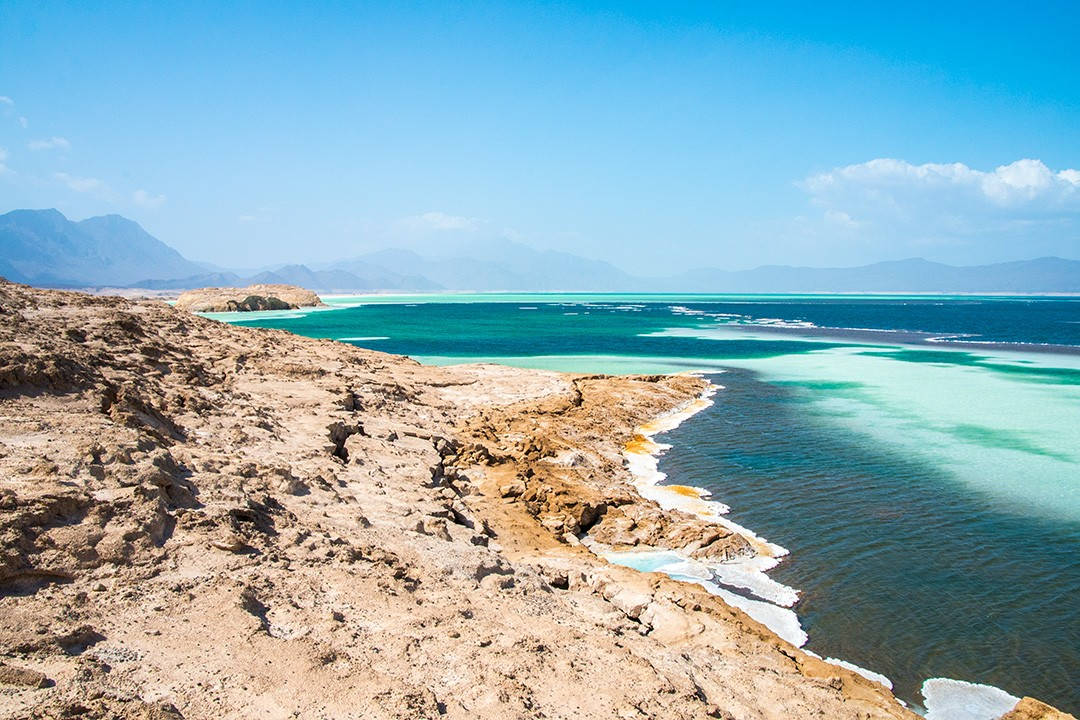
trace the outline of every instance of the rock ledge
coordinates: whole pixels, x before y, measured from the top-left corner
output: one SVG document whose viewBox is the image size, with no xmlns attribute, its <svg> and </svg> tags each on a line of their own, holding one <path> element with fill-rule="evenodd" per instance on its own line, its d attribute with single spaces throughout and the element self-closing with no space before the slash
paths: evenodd
<svg viewBox="0 0 1080 720">
<path fill-rule="evenodd" d="M 181 294 L 175 303 L 175 307 L 193 312 L 220 312 L 297 309 L 301 307 L 315 307 L 325 305 L 316 293 L 300 287 L 281 284 L 258 284 L 242 288 L 205 288 L 187 291 Z"/>
</svg>

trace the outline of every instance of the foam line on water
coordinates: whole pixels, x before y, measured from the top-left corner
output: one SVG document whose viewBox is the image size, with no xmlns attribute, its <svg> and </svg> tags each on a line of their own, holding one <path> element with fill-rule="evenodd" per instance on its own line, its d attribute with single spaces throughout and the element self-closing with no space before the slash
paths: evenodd
<svg viewBox="0 0 1080 720">
<path fill-rule="evenodd" d="M 921 691 L 925 699 L 926 713 L 927 720 L 996 720 L 1013 709 L 1020 699 L 997 687 L 944 678 L 931 678 L 924 682 Z"/>
</svg>

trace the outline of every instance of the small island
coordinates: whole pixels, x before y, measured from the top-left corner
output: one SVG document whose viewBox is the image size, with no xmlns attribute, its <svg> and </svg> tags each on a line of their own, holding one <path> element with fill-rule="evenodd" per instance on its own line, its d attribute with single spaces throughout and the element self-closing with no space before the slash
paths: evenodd
<svg viewBox="0 0 1080 720">
<path fill-rule="evenodd" d="M 297 286 L 281 284 L 258 284 L 240 288 L 229 288 L 213 287 L 186 291 L 179 296 L 175 303 L 175 307 L 193 312 L 235 312 L 298 309 L 302 307 L 316 307 L 325 305 L 315 292 Z"/>
</svg>

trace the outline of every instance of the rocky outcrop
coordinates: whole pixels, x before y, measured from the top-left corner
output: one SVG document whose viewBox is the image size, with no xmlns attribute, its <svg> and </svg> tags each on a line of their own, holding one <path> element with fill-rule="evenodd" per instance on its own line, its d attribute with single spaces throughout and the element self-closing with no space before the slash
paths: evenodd
<svg viewBox="0 0 1080 720">
<path fill-rule="evenodd" d="M 624 392 L 648 386 L 656 394 L 657 412 L 703 392 L 708 383 L 696 377 L 643 376 L 634 378 L 586 377 L 574 379 L 570 393 L 562 407 L 549 403 L 537 408 L 514 406 L 503 409 L 490 409 L 466 426 L 467 440 L 465 459 L 487 467 L 490 475 L 501 479 L 496 493 L 507 502 L 519 503 L 561 542 L 575 543 L 586 533 L 594 540 L 618 550 L 653 548 L 681 549 L 696 557 L 721 560 L 755 554 L 747 540 L 723 527 L 686 513 L 661 509 L 657 504 L 639 496 L 631 484 L 620 454 L 610 452 L 611 445 L 621 447 L 633 437 L 633 411 L 620 418 L 618 397 Z M 610 430 L 602 439 L 595 434 L 603 427 Z"/>
<path fill-rule="evenodd" d="M 193 312 L 224 312 L 297 309 L 303 307 L 312 307 L 324 305 L 318 295 L 311 291 L 296 286 L 275 284 L 262 284 L 239 288 L 205 288 L 187 291 L 181 294 L 175 302 L 175 307 Z"/>
<path fill-rule="evenodd" d="M 699 587 L 605 563 L 575 542 L 585 529 L 622 545 L 662 542 L 717 554 L 741 552 L 740 539 L 642 500 L 633 493 L 620 454 L 634 427 L 701 392 L 695 378 L 587 378 L 485 365 L 438 368 L 329 341 L 224 325 L 160 304 L 0 284 L 0 718 L 47 717 L 136 718 L 309 717 L 360 718 L 800 718 L 915 719 L 884 687 L 800 651 Z"/>
<path fill-rule="evenodd" d="M 1076 720 L 1074 716 L 1060 711 L 1031 697 L 1024 697 L 1010 712 L 1000 718 L 1000 720 Z"/>
</svg>

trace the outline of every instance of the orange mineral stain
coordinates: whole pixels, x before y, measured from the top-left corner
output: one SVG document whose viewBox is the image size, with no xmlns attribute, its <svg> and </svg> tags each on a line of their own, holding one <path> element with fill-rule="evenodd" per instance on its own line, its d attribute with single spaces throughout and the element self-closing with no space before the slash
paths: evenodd
<svg viewBox="0 0 1080 720">
<path fill-rule="evenodd" d="M 694 487 L 682 485 L 667 485 L 665 488 L 680 495 L 697 498 L 701 496 L 700 491 Z"/>
<path fill-rule="evenodd" d="M 628 441 L 624 447 L 626 452 L 637 454 L 650 454 L 654 448 L 654 443 L 642 434 L 635 434 L 630 441 Z"/>
</svg>

